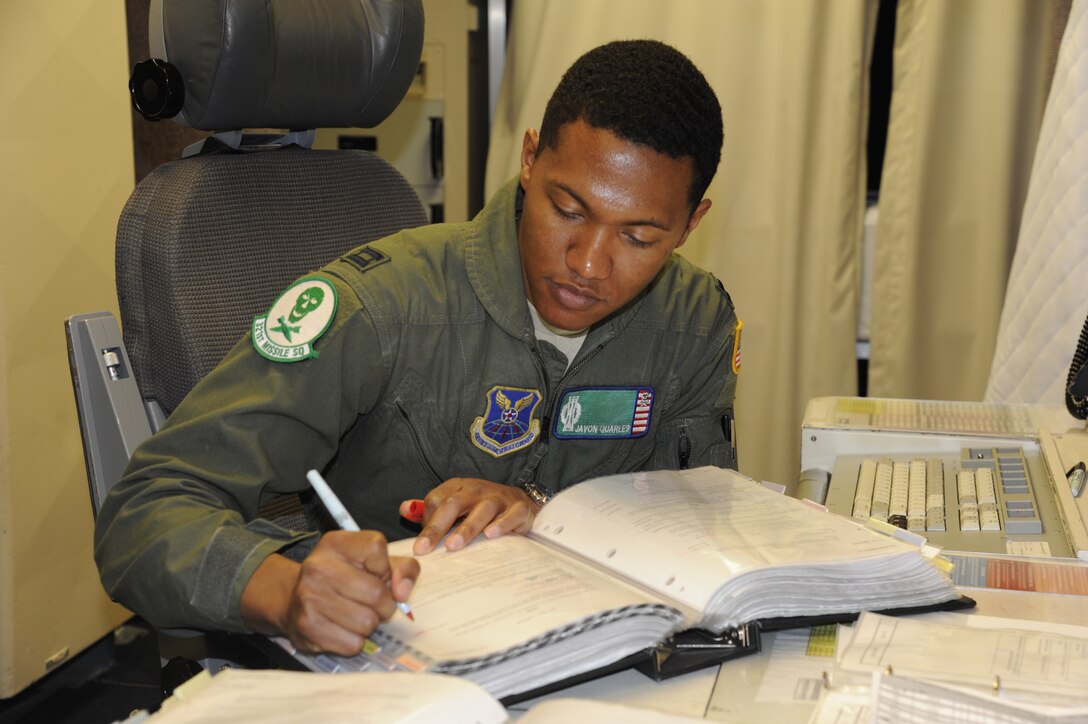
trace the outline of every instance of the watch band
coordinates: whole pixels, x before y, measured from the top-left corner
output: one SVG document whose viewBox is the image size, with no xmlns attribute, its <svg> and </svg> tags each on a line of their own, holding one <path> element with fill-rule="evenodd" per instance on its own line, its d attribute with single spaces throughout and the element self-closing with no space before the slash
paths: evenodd
<svg viewBox="0 0 1088 724">
<path fill-rule="evenodd" d="M 522 485 L 522 489 L 533 502 L 539 507 L 543 507 L 552 497 L 552 493 L 546 489 L 532 482 L 527 482 Z"/>
</svg>

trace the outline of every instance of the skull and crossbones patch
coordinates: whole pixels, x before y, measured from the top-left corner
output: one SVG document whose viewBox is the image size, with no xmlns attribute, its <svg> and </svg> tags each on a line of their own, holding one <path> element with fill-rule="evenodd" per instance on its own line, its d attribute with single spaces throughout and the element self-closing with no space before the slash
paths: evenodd
<svg viewBox="0 0 1088 724">
<path fill-rule="evenodd" d="M 281 294 L 266 314 L 255 317 L 252 326 L 252 342 L 258 353 L 270 360 L 284 362 L 293 362 L 319 355 L 312 345 L 328 328 L 334 318 L 337 306 L 337 296 L 335 288 L 328 280 L 320 276 L 310 276 L 299 280 Z"/>
</svg>

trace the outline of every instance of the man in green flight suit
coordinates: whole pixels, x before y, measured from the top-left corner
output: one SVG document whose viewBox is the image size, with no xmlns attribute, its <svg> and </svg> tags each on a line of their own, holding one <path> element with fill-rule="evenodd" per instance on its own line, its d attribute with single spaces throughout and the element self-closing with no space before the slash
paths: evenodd
<svg viewBox="0 0 1088 724">
<path fill-rule="evenodd" d="M 287 636 L 300 651 L 355 654 L 375 627 L 408 597 L 419 570 L 415 559 L 387 556 L 386 540 L 410 534 L 399 519 L 410 499 L 425 499 L 424 521 L 413 551 L 423 556 L 441 542 L 455 551 L 476 537 L 528 532 L 538 506 L 566 486 L 603 474 L 701 465 L 736 466 L 729 429 L 739 361 L 740 326 L 728 296 L 717 279 L 675 254 L 712 205 L 703 196 L 719 164 L 722 141 L 721 107 L 702 74 L 681 52 L 655 41 L 615 41 L 586 53 L 567 71 L 548 104 L 539 135 L 530 128 L 524 136 L 519 177 L 506 184 L 472 222 L 418 228 L 360 247 L 289 287 L 226 358 L 174 411 L 163 428 L 139 448 L 97 518 L 95 554 L 107 592 L 158 627 L 253 632 Z M 321 470 L 364 531 L 315 533 L 281 528 L 255 515 L 261 504 L 278 494 L 303 491 L 310 468 Z"/>
</svg>

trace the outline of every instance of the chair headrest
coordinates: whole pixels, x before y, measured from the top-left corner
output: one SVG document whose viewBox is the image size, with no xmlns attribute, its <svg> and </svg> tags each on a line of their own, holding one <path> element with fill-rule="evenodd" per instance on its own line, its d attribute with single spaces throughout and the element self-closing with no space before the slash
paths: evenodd
<svg viewBox="0 0 1088 724">
<path fill-rule="evenodd" d="M 211 132 L 255 128 L 308 129 L 326 127 L 372 127 L 387 117 L 403 98 L 417 72 L 422 51 L 424 18 L 421 0 L 152 0 L 149 15 L 149 45 L 151 56 L 176 68 L 183 84 L 183 102 L 174 122 Z"/>
</svg>

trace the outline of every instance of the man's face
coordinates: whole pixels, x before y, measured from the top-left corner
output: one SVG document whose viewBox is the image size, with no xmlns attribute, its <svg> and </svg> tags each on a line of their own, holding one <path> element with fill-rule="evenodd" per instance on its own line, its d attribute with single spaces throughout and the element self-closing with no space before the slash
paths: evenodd
<svg viewBox="0 0 1088 724">
<path fill-rule="evenodd" d="M 650 283 L 676 248 L 683 244 L 710 206 L 708 198 L 701 201 L 692 213 L 688 198 L 692 177 L 692 159 L 675 159 L 578 120 L 561 128 L 555 148 L 540 149 L 535 130 L 525 132 L 520 180 L 525 196 L 518 234 L 524 280 L 528 297 L 543 319 L 554 327 L 572 331 L 587 328 L 627 304 Z"/>
</svg>

